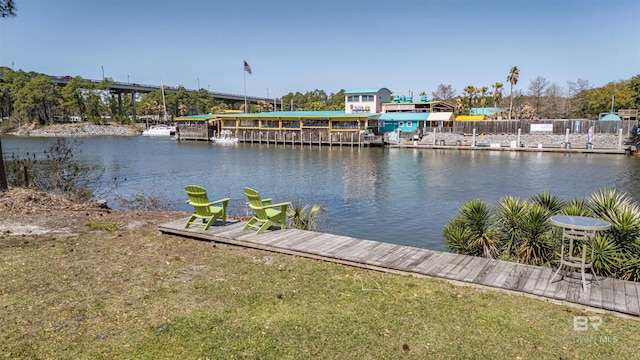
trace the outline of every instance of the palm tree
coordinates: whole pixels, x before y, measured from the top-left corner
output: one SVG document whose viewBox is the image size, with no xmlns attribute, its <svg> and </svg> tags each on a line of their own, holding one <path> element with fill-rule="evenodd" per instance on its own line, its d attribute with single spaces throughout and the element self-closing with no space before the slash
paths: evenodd
<svg viewBox="0 0 640 360">
<path fill-rule="evenodd" d="M 476 92 L 477 91 L 475 87 L 471 85 L 469 85 L 465 87 L 464 92 L 466 92 L 468 96 L 468 102 L 469 112 L 470 114 L 471 110 L 473 102 Z"/>
<path fill-rule="evenodd" d="M 510 84 L 510 102 L 509 115 L 509 119 L 511 119 L 512 110 L 513 104 L 513 86 L 518 83 L 519 74 L 519 70 L 516 66 L 512 66 L 508 75 L 507 80 Z"/>
<path fill-rule="evenodd" d="M 481 97 L 482 114 L 484 115 L 484 109 L 486 102 L 486 95 L 488 88 L 485 86 L 483 86 L 476 90 L 480 93 Z"/>
<path fill-rule="evenodd" d="M 496 104 L 500 103 L 502 99 L 502 91 L 503 85 L 501 82 L 497 82 L 491 86 L 494 88 L 493 94 L 494 110 L 494 115 L 496 112 Z"/>
<path fill-rule="evenodd" d="M 463 114 L 464 112 L 464 105 L 462 100 L 461 97 L 457 97 L 455 100 L 455 110 L 457 114 Z"/>
<path fill-rule="evenodd" d="M 13 0 L 0 0 L 0 15 L 2 18 L 9 17 L 14 17 L 16 16 L 15 12 L 16 8 Z"/>
</svg>

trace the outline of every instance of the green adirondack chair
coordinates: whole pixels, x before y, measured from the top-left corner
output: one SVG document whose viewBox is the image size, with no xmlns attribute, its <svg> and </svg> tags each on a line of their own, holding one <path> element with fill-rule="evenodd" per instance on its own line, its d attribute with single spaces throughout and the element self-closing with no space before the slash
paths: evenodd
<svg viewBox="0 0 640 360">
<path fill-rule="evenodd" d="M 189 219 L 185 226 L 187 229 L 191 224 L 203 226 L 205 231 L 218 219 L 221 219 L 223 225 L 226 225 L 226 209 L 230 199 L 226 198 L 211 202 L 209 201 L 205 188 L 194 185 L 189 185 L 184 188 L 190 198 L 186 202 L 194 207 L 194 214 Z M 194 222 L 198 219 L 202 219 L 202 223 Z"/>
<path fill-rule="evenodd" d="M 257 191 L 251 188 L 245 187 L 244 192 L 248 199 L 248 206 L 253 210 L 255 214 L 243 228 L 244 231 L 252 227 L 258 229 L 256 235 L 263 233 L 265 230 L 274 225 L 280 223 L 283 230 L 286 228 L 287 212 L 287 207 L 291 204 L 287 202 L 275 204 L 271 204 L 271 199 L 262 199 Z"/>
</svg>

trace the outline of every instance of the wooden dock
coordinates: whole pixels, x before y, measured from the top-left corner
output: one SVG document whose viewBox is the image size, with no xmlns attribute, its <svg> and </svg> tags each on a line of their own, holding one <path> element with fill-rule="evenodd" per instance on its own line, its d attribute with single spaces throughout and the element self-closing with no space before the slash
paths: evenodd
<svg viewBox="0 0 640 360">
<path fill-rule="evenodd" d="M 599 282 L 588 282 L 586 291 L 582 290 L 580 274 L 573 273 L 561 279 L 560 275 L 550 282 L 555 269 L 470 256 L 342 236 L 294 229 L 268 231 L 260 235 L 255 235 L 255 231 L 242 231 L 245 222 L 229 222 L 223 227 L 219 222 L 204 232 L 201 227 L 184 228 L 188 218 L 182 218 L 158 226 L 159 230 L 164 233 L 184 236 L 205 240 L 334 262 L 352 266 L 394 273 L 436 277 L 473 285 L 483 286 L 550 300 L 559 303 L 575 304 L 611 313 L 629 315 L 640 320 L 640 283 L 602 277 L 598 277 Z"/>
</svg>

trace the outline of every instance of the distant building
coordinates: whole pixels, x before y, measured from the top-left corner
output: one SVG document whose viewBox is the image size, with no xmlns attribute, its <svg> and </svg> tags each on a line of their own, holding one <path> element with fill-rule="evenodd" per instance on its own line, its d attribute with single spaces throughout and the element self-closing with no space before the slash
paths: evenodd
<svg viewBox="0 0 640 360">
<path fill-rule="evenodd" d="M 420 101 L 413 101 L 412 91 L 407 91 L 408 95 L 401 95 L 394 93 L 389 102 L 382 104 L 382 113 L 378 118 L 378 132 L 384 133 L 393 132 L 403 133 L 412 132 L 430 132 L 434 130 L 441 131 L 446 128 L 452 128 L 454 118 L 453 114 L 454 110 L 453 106 L 447 103 L 440 101 L 429 101 L 425 95 L 420 95 Z"/>
<path fill-rule="evenodd" d="M 469 115 L 482 115 L 491 116 L 501 112 L 501 111 L 505 111 L 508 109 L 502 108 L 484 107 L 486 108 L 471 108 L 470 111 Z"/>
<path fill-rule="evenodd" d="M 382 112 L 382 104 L 390 99 L 391 91 L 386 88 L 366 88 L 364 89 L 357 89 L 347 90 L 344 92 L 345 96 L 345 113 L 349 114 L 358 113 L 363 113 L 374 114 Z"/>
</svg>

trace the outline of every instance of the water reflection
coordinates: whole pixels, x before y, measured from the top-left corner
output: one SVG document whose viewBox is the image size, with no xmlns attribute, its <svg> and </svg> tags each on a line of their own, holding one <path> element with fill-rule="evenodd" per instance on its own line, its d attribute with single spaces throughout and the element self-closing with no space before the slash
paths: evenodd
<svg viewBox="0 0 640 360">
<path fill-rule="evenodd" d="M 105 169 L 105 177 L 94 186 L 102 190 L 97 192 L 113 206 L 116 195 L 130 197 L 140 192 L 157 196 L 176 209 L 189 210 L 185 203 L 184 185 L 197 184 L 208 188 L 213 197 L 231 197 L 230 212 L 241 215 L 248 213 L 241 187 L 250 186 L 276 201 L 299 200 L 304 203 L 320 203 L 326 208 L 328 216 L 325 231 L 362 238 L 442 250 L 441 228 L 457 213 L 458 206 L 476 197 L 492 203 L 507 195 L 525 198 L 545 190 L 567 199 L 586 196 L 602 188 L 616 188 L 627 192 L 638 201 L 640 192 L 640 158 L 612 155 L 485 151 L 396 149 L 246 144 L 223 146 L 199 142 L 178 142 L 168 139 L 145 137 L 101 137 L 83 139 L 79 158 Z M 13 153 L 43 152 L 56 140 L 49 138 L 25 138 L 3 137 L 2 143 L 6 159 Z"/>
</svg>

